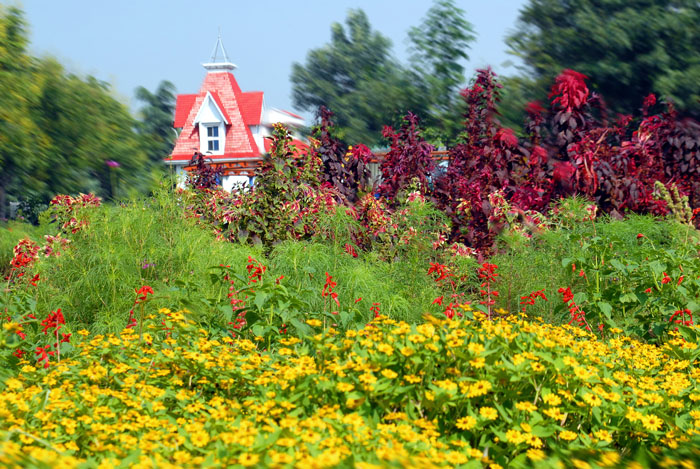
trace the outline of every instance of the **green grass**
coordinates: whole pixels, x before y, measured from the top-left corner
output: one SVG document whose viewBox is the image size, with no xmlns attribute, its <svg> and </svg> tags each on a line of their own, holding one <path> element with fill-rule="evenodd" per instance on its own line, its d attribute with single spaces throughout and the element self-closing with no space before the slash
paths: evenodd
<svg viewBox="0 0 700 469">
<path fill-rule="evenodd" d="M 184 218 L 184 212 L 172 195 L 161 194 L 156 198 L 132 201 L 121 206 L 105 205 L 91 212 L 89 227 L 72 236 L 72 246 L 59 257 L 50 259 L 40 264 L 40 271 L 45 283 L 38 290 L 37 306 L 40 312 L 61 308 L 68 321 L 98 332 L 117 331 L 125 325 L 135 298 L 135 289 L 147 284 L 155 290 L 154 306 L 176 306 L 189 296 L 212 297 L 224 297 L 223 286 L 212 286 L 208 280 L 211 267 L 221 264 L 236 266 L 243 272 L 249 255 L 259 255 L 259 249 L 217 241 L 209 231 L 195 225 L 195 220 Z M 154 265 L 144 269 L 145 263 Z"/>
<path fill-rule="evenodd" d="M 426 273 L 429 267 L 428 259 L 424 264 L 416 265 L 406 261 L 386 262 L 378 259 L 376 254 L 360 252 L 357 258 L 353 258 L 340 247 L 329 244 L 314 242 L 299 242 L 289 241 L 276 246 L 270 254 L 270 265 L 274 276 L 284 275 L 288 284 L 293 286 L 299 293 L 307 289 L 311 293 L 304 297 L 313 311 L 323 310 L 324 304 L 321 292 L 328 272 L 337 283 L 336 290 L 342 309 L 347 310 L 356 308 L 365 313 L 367 320 L 372 316 L 370 309 L 373 303 L 379 303 L 381 311 L 395 318 L 410 321 L 416 321 L 426 312 L 430 311 L 431 302 L 442 293 Z M 363 298 L 359 303 L 354 302 L 359 298 Z"/>
<path fill-rule="evenodd" d="M 563 317 L 557 317 L 554 310 L 562 302 L 557 290 L 561 287 L 580 285 L 585 281 L 561 262 L 565 259 L 588 255 L 583 243 L 596 238 L 612 247 L 613 252 L 625 259 L 643 261 L 638 257 L 643 253 L 636 235 L 643 234 L 655 247 L 698 252 L 696 247 L 698 232 L 691 227 L 649 216 L 632 214 L 623 220 L 601 217 L 594 222 L 586 221 L 545 231 L 528 240 L 519 235 L 501 236 L 499 240 L 500 251 L 489 260 L 499 266 L 500 277 L 498 287 L 501 295 L 497 305 L 509 311 L 520 311 L 520 297 L 544 288 L 549 299 L 547 303 L 538 299 L 534 306 L 528 307 L 528 314 L 539 316 L 548 322 L 560 322 Z"/>
</svg>

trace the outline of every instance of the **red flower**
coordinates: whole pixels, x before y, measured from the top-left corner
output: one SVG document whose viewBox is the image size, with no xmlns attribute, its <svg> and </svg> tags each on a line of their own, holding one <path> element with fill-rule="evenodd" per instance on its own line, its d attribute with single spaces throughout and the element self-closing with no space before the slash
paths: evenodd
<svg viewBox="0 0 700 469">
<path fill-rule="evenodd" d="M 572 292 L 570 286 L 565 289 L 563 287 L 558 289 L 558 292 L 563 295 L 563 300 L 566 304 L 567 303 L 572 300 L 574 296 Z"/>
<path fill-rule="evenodd" d="M 443 302 L 444 296 L 441 296 L 437 298 L 431 303 L 433 304 L 437 304 L 441 306 L 442 306 Z"/>
<path fill-rule="evenodd" d="M 438 282 L 447 278 L 453 276 L 445 265 L 437 263 L 431 263 L 430 264 L 431 266 L 428 271 L 429 275 L 434 272 L 438 275 L 434 282 Z"/>
<path fill-rule="evenodd" d="M 553 105 L 557 104 L 567 112 L 571 112 L 575 109 L 581 108 L 585 103 L 589 95 L 589 91 L 584 80 L 589 77 L 570 69 L 566 69 L 557 77 L 549 97 L 557 96 L 552 102 Z"/>
<path fill-rule="evenodd" d="M 666 284 L 670 282 L 671 280 L 671 279 L 667 274 L 666 272 L 663 272 L 663 278 L 661 282 L 663 283 L 661 284 Z"/>
<path fill-rule="evenodd" d="M 65 324 L 65 320 L 60 308 L 55 311 L 56 312 L 52 312 L 40 323 L 44 326 L 42 332 L 46 335 L 49 329 L 53 329 L 57 331 L 61 326 Z"/>
<path fill-rule="evenodd" d="M 641 233 L 638 233 L 636 236 L 637 239 L 643 238 L 645 236 Z"/>
<path fill-rule="evenodd" d="M 678 310 L 670 317 L 669 322 L 675 323 L 677 324 L 681 324 L 685 326 L 689 326 L 693 325 L 693 319 L 692 312 L 688 309 L 684 309 L 682 310 Z M 674 319 L 678 316 L 681 318 L 678 319 Z M 688 319 L 683 319 L 687 316 Z"/>
<path fill-rule="evenodd" d="M 328 272 L 325 272 L 326 276 L 326 282 L 322 290 L 322 297 L 330 296 L 336 303 L 340 308 L 339 302 L 337 298 L 338 297 L 337 293 L 333 292 L 333 290 L 337 284 L 337 283 L 333 281 L 333 277 L 328 274 Z"/>
<path fill-rule="evenodd" d="M 532 101 L 527 103 L 525 110 L 528 114 L 535 115 L 539 115 L 544 112 L 544 108 L 543 107 L 539 101 Z"/>
<path fill-rule="evenodd" d="M 248 272 L 249 276 L 249 283 L 256 283 L 262 279 L 262 276 L 266 270 L 266 266 L 263 266 L 261 263 L 249 256 L 248 261 L 249 262 L 246 268 Z"/>
<path fill-rule="evenodd" d="M 138 289 L 134 289 L 138 296 L 139 295 L 136 302 L 138 303 L 138 302 L 146 300 L 148 294 L 154 294 L 154 293 L 153 289 L 149 286 L 143 286 Z"/>
<path fill-rule="evenodd" d="M 372 307 L 370 307 L 370 311 L 373 313 L 375 318 L 379 316 L 380 308 L 380 303 L 372 303 Z"/>
<path fill-rule="evenodd" d="M 449 319 L 453 319 L 456 314 L 456 313 L 454 309 L 454 303 L 449 303 L 444 312 L 445 316 Z"/>
</svg>

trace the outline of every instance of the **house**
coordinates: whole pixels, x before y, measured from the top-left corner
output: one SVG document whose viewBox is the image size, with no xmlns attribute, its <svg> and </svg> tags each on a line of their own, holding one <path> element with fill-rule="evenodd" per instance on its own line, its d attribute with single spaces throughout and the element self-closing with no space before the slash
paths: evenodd
<svg viewBox="0 0 700 469">
<path fill-rule="evenodd" d="M 177 99 L 173 126 L 179 133 L 172 153 L 164 162 L 174 167 L 177 175 L 184 176 L 194 152 L 200 152 L 210 157 L 212 164 L 222 171 L 222 187 L 230 192 L 234 184 L 251 184 L 255 169 L 259 166 L 263 154 L 270 151 L 270 140 L 264 137 L 271 135 L 273 123 L 280 122 L 288 126 L 295 137 L 294 143 L 298 149 L 305 149 L 309 146 L 301 140 L 298 131 L 305 123 L 302 117 L 288 111 L 266 107 L 263 91 L 242 92 L 233 74 L 236 66 L 229 61 L 219 35 L 210 61 L 203 64 L 207 74 L 198 93 L 178 95 Z M 217 59 L 220 49 L 223 59 Z"/>
</svg>

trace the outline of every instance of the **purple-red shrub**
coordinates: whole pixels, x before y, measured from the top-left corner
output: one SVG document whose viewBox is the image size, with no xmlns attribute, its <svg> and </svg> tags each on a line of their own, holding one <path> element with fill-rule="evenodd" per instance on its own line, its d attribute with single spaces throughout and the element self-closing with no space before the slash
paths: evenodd
<svg viewBox="0 0 700 469">
<path fill-rule="evenodd" d="M 369 164 L 373 156 L 369 148 L 361 144 L 348 148 L 336 135 L 332 120 L 333 112 L 322 106 L 319 110 L 319 125 L 314 128 L 314 137 L 318 143 L 316 151 L 322 163 L 322 168 L 321 180 L 330 184 L 350 203 L 356 202 L 359 198 L 358 194 L 368 190 L 370 178 Z"/>
<path fill-rule="evenodd" d="M 397 131 L 386 125 L 383 130 L 383 136 L 390 140 L 390 149 L 380 167 L 382 173 L 383 181 L 379 188 L 380 194 L 390 200 L 394 199 L 396 195 L 400 190 L 405 188 L 417 178 L 420 192 L 424 194 L 429 190 L 429 179 L 435 167 L 431 154 L 435 148 L 421 137 L 417 116 L 409 112 L 404 118 L 400 129 Z"/>
</svg>

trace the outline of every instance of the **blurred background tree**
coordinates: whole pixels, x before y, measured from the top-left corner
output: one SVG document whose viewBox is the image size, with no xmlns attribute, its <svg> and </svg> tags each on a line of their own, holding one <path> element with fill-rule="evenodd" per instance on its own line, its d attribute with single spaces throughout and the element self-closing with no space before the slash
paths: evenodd
<svg viewBox="0 0 700 469">
<path fill-rule="evenodd" d="M 426 131 L 426 138 L 437 144 L 453 145 L 463 128 L 460 117 L 463 112 L 463 100 L 458 92 L 465 86 L 464 65 L 469 58 L 467 50 L 476 38 L 472 26 L 465 18 L 465 12 L 456 6 L 453 0 L 437 0 L 428 11 L 420 26 L 411 28 L 408 33 L 411 54 L 410 69 L 416 83 L 424 90 L 423 96 L 427 113 L 423 117 L 422 124 Z"/>
<path fill-rule="evenodd" d="M 142 110 L 143 122 L 136 121 L 125 105 L 113 97 L 110 85 L 89 76 L 85 78 L 69 73 L 55 59 L 30 57 L 27 52 L 28 35 L 22 11 L 13 7 L 4 9 L 0 7 L 0 130 L 0 220 L 8 217 L 8 201 L 24 202 L 23 206 L 45 204 L 57 193 L 76 194 L 80 192 L 92 192 L 104 198 L 113 198 L 146 191 L 152 183 L 153 168 L 163 168 L 162 160 L 169 154 L 173 141 L 172 120 L 174 112 L 174 86 L 168 82 L 162 82 L 153 94 L 140 87 L 136 96 L 147 104 Z"/>
<path fill-rule="evenodd" d="M 350 10 L 344 26 L 338 23 L 331 25 L 331 43 L 308 52 L 305 65 L 294 63 L 291 75 L 294 105 L 300 109 L 316 111 L 321 105 L 333 110 L 341 138 L 350 143 L 363 143 L 376 146 L 385 146 L 380 130 L 387 124 L 400 124 L 402 116 L 409 110 L 420 116 L 428 139 L 435 144 L 453 143 L 461 129 L 462 100 L 459 95 L 459 89 L 465 85 L 464 64 L 468 57 L 466 50 L 475 38 L 471 24 L 466 21 L 464 11 L 457 7 L 453 0 L 436 0 L 419 26 L 412 28 L 409 33 L 410 61 L 407 67 L 399 63 L 392 55 L 390 40 L 372 29 L 366 14 L 361 10 Z"/>
<path fill-rule="evenodd" d="M 569 67 L 588 76 L 592 87 L 604 96 L 608 105 L 616 112 L 635 114 L 641 107 L 641 98 L 652 92 L 663 98 L 671 98 L 681 112 L 699 118 L 700 113 L 700 3 L 696 0 L 581 0 L 573 2 L 566 0 L 532 0 L 521 11 L 516 29 L 507 41 L 513 52 L 524 60 L 535 89 L 548 89 L 558 73 Z M 533 85 L 520 82 L 527 89 L 532 89 Z"/>
<path fill-rule="evenodd" d="M 31 118 L 31 110 L 38 105 L 39 94 L 31 59 L 26 53 L 27 42 L 26 25 L 20 10 L 13 8 L 4 10 L 0 6 L 0 220 L 7 217 L 7 198 L 23 187 L 28 191 L 40 191 L 44 189 L 43 180 L 33 178 L 34 174 L 45 174 L 47 162 L 43 157 L 44 149 L 47 145 L 46 139 L 41 130 Z"/>
<path fill-rule="evenodd" d="M 335 113 L 335 119 L 343 139 L 351 143 L 361 142 L 370 145 L 381 144 L 381 128 L 393 120 L 407 105 L 416 94 L 401 66 L 391 55 L 391 41 L 380 33 L 373 30 L 365 13 L 361 10 L 350 10 L 344 26 L 335 22 L 331 27 L 331 42 L 319 48 L 309 51 L 304 65 L 297 63 L 293 64 L 291 77 L 294 106 L 303 109 L 313 111 L 324 105 Z"/>
<path fill-rule="evenodd" d="M 144 103 L 140 111 L 141 122 L 138 127 L 139 133 L 142 137 L 148 158 L 152 165 L 161 166 L 163 161 L 172 151 L 176 137 L 176 133 L 173 128 L 173 121 L 175 112 L 176 94 L 176 89 L 174 84 L 164 79 L 153 93 L 143 87 L 138 87 L 135 93 L 138 100 Z"/>
</svg>

